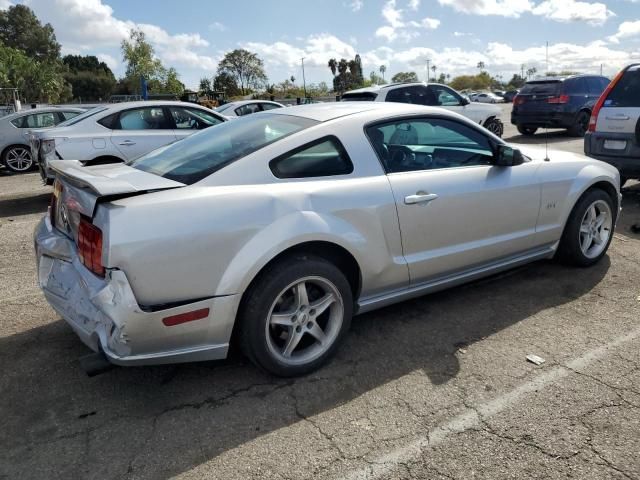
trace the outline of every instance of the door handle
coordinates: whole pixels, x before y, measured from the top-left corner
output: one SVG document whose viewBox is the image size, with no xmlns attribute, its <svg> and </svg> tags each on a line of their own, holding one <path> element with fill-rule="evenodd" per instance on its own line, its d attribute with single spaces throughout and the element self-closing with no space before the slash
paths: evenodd
<svg viewBox="0 0 640 480">
<path fill-rule="evenodd" d="M 124 146 L 131 146 L 136 144 L 137 143 L 129 140 L 127 140 L 120 143 L 119 144 L 119 145 Z"/>
<path fill-rule="evenodd" d="M 405 204 L 410 205 L 430 202 L 438 198 L 438 195 L 434 193 L 417 192 L 415 195 L 406 196 L 404 200 Z"/>
<path fill-rule="evenodd" d="M 621 120 L 625 121 L 630 119 L 630 117 L 623 114 L 613 117 L 606 116 L 605 118 L 608 120 Z"/>
</svg>

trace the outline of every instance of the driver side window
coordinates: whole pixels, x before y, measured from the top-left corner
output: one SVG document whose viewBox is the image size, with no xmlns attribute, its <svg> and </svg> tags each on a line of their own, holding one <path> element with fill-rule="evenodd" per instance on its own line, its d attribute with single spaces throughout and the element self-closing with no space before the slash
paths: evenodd
<svg viewBox="0 0 640 480">
<path fill-rule="evenodd" d="M 446 119 L 434 118 L 432 119 L 413 119 L 397 121 L 371 126 L 366 131 L 368 137 L 387 173 L 474 166 L 484 166 L 492 164 L 493 150 L 489 139 L 481 133 L 461 123 Z"/>
<path fill-rule="evenodd" d="M 461 105 L 460 98 L 451 90 L 443 86 L 437 85 L 431 85 L 427 88 L 432 92 L 433 97 L 435 101 L 434 105 L 441 106 L 457 106 Z"/>
</svg>

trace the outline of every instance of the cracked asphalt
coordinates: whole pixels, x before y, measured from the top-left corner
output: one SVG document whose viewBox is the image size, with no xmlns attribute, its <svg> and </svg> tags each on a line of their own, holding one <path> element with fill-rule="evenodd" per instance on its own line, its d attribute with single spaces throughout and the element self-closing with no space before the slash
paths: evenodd
<svg viewBox="0 0 640 480">
<path fill-rule="evenodd" d="M 366 479 L 640 479 L 640 236 L 629 227 L 640 222 L 640 183 L 624 188 L 623 213 L 607 258 L 591 269 L 572 269 L 550 262 L 540 262 L 502 275 L 356 317 L 348 339 L 330 365 L 307 377 L 285 380 L 262 374 L 235 352 L 227 361 L 157 367 L 119 368 L 93 378 L 84 376 L 77 359 L 88 351 L 47 304 L 37 288 L 31 236 L 35 224 L 46 209 L 50 188 L 41 186 L 36 173 L 13 177 L 0 170 L 0 475 L 0 479 L 159 479 L 170 478 L 193 479 Z M 581 151 L 581 141 L 553 131 L 548 138 L 553 148 Z M 513 142 L 540 143 L 543 137 L 521 138 L 508 126 L 505 136 Z M 526 362 L 525 355 L 533 353 L 547 360 L 541 367 Z"/>
</svg>

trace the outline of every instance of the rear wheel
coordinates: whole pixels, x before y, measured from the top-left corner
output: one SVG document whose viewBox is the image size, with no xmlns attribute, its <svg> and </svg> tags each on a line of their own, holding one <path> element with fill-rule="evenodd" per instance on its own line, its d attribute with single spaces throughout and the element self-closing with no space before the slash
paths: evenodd
<svg viewBox="0 0 640 480">
<path fill-rule="evenodd" d="M 590 113 L 586 111 L 582 111 L 578 113 L 576 118 L 575 123 L 572 127 L 568 129 L 569 134 L 573 136 L 580 137 L 584 137 L 588 128 L 589 121 L 590 117 Z"/>
<path fill-rule="evenodd" d="M 484 127 L 492 133 L 499 137 L 501 137 L 503 133 L 503 125 L 501 121 L 495 118 L 491 118 L 485 123 Z"/>
<path fill-rule="evenodd" d="M 31 169 L 33 164 L 30 148 L 22 145 L 13 145 L 5 150 L 2 159 L 3 163 L 7 169 L 15 173 L 20 173 L 25 172 Z"/>
<path fill-rule="evenodd" d="M 570 215 L 565 227 L 558 251 L 558 258 L 565 263 L 585 267 L 595 264 L 605 255 L 613 236 L 613 227 L 616 219 L 615 215 L 614 203 L 607 193 L 599 189 L 594 189 L 585 193 L 576 204 Z"/>
<path fill-rule="evenodd" d="M 530 127 L 519 125 L 517 127 L 519 133 L 523 135 L 530 136 L 534 135 L 536 133 L 537 129 L 536 127 Z"/>
<path fill-rule="evenodd" d="M 353 299 L 350 285 L 342 272 L 334 265 L 321 258 L 309 256 L 298 256 L 287 258 L 261 274 L 247 293 L 238 320 L 240 345 L 243 352 L 254 364 L 272 374 L 287 377 L 309 373 L 324 364 L 335 352 L 349 328 L 353 311 Z"/>
</svg>

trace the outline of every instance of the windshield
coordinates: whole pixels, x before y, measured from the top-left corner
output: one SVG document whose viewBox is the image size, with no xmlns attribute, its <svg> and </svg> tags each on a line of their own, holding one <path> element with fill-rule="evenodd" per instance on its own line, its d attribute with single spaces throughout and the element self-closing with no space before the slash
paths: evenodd
<svg viewBox="0 0 640 480">
<path fill-rule="evenodd" d="M 108 109 L 105 107 L 95 107 L 91 109 L 66 121 L 62 122 L 57 125 L 58 127 L 69 126 L 76 124 L 84 119 L 92 116 Z"/>
<path fill-rule="evenodd" d="M 286 115 L 262 113 L 239 118 L 237 121 L 223 123 L 209 128 L 182 140 L 158 149 L 130 162 L 129 165 L 135 168 L 186 184 L 192 184 L 197 182 L 236 160 L 243 157 L 287 136 L 319 123 L 310 119 Z"/>
<path fill-rule="evenodd" d="M 529 82 L 524 85 L 520 92 L 521 95 L 531 94 L 544 95 L 552 95 L 557 94 L 560 88 L 561 82 L 559 81 L 539 81 L 535 82 Z"/>
</svg>

